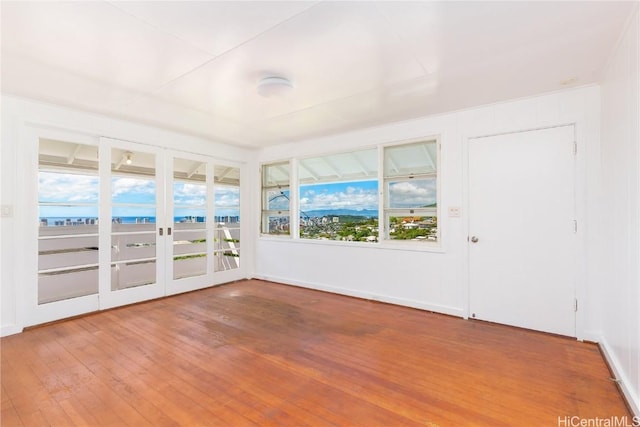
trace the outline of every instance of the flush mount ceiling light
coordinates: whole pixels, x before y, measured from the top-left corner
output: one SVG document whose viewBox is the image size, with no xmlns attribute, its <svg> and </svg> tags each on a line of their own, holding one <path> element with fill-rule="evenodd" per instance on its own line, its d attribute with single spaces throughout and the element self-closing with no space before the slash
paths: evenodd
<svg viewBox="0 0 640 427">
<path fill-rule="evenodd" d="M 257 89 L 258 94 L 262 96 L 267 98 L 271 97 L 284 95 L 293 89 L 293 85 L 288 79 L 281 77 L 271 76 L 273 77 L 267 77 L 262 79 L 258 82 Z"/>
</svg>

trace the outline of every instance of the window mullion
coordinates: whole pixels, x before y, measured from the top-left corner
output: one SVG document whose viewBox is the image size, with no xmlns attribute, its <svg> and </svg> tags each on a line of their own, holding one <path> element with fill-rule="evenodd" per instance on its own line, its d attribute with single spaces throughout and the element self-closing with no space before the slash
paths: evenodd
<svg viewBox="0 0 640 427">
<path fill-rule="evenodd" d="M 299 203 L 298 165 L 299 163 L 298 159 L 292 159 L 290 163 L 290 175 L 289 188 L 295 188 L 295 190 L 289 192 L 289 197 L 290 233 L 293 239 L 299 239 L 300 235 L 300 226 Z"/>
<path fill-rule="evenodd" d="M 386 182 L 384 178 L 385 167 L 384 160 L 384 150 L 383 146 L 378 146 L 377 150 L 378 158 L 378 228 L 379 242 L 388 239 L 388 229 L 385 210 L 388 204 L 388 199 L 386 186 Z"/>
</svg>

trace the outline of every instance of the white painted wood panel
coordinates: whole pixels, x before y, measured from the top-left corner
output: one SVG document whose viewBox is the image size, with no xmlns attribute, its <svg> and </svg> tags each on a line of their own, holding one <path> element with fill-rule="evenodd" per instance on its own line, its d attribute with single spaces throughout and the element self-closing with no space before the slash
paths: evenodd
<svg viewBox="0 0 640 427">
<path fill-rule="evenodd" d="M 640 415 L 640 16 L 637 5 L 635 14 L 630 20 L 610 60 L 603 83 L 602 92 L 602 227 L 605 231 L 602 235 L 602 273 L 597 296 L 601 300 L 602 317 L 602 342 L 610 362 L 625 394 L 636 414 Z"/>
</svg>

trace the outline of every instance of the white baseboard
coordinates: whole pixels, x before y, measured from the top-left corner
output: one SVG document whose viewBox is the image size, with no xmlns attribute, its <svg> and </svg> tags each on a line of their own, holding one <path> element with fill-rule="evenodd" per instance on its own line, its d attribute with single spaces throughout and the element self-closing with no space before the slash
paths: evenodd
<svg viewBox="0 0 640 427">
<path fill-rule="evenodd" d="M 21 333 L 23 330 L 23 328 L 16 325 L 5 325 L 7 326 L 2 326 L 0 330 L 0 337 L 3 337 L 15 334 Z"/>
<path fill-rule="evenodd" d="M 634 416 L 640 417 L 640 396 L 628 385 L 632 384 L 630 380 L 621 368 L 618 360 L 611 348 L 605 339 L 601 337 L 599 343 L 605 358 L 610 366 L 614 376 L 618 381 L 618 383 L 632 411 Z"/>
<path fill-rule="evenodd" d="M 583 331 L 582 335 L 577 337 L 578 339 L 582 341 L 586 341 L 596 343 L 600 343 L 602 339 L 602 333 L 599 331 L 587 330 L 589 331 Z"/>
<path fill-rule="evenodd" d="M 280 277 L 265 275 L 255 275 L 254 278 L 295 286 L 324 291 L 332 293 L 388 303 L 440 313 L 458 317 L 464 317 L 463 309 L 461 308 L 446 306 L 442 305 L 425 303 L 408 299 L 395 297 L 368 292 L 359 291 L 346 288 L 337 287 L 319 283 L 296 281 L 292 281 L 288 279 Z"/>
</svg>

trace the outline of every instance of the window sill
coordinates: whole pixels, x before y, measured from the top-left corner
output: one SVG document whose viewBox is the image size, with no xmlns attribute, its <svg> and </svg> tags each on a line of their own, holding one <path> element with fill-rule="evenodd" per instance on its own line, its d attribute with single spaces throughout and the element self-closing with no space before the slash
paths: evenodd
<svg viewBox="0 0 640 427">
<path fill-rule="evenodd" d="M 441 253 L 445 253 L 440 243 L 432 242 L 420 242 L 398 241 L 392 241 L 386 240 L 382 242 L 371 243 L 365 242 L 354 242 L 330 240 L 308 239 L 293 238 L 290 236 L 281 236 L 261 235 L 259 240 L 265 241 L 297 244 L 318 245 L 322 245 L 332 247 L 338 246 L 345 247 L 352 247 L 373 249 L 386 250 L 411 251 L 422 252 Z"/>
</svg>

